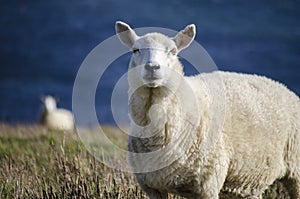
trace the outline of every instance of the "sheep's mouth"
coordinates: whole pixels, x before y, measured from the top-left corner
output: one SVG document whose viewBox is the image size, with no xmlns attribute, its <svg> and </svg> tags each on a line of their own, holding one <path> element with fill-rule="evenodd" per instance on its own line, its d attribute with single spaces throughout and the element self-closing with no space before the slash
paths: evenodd
<svg viewBox="0 0 300 199">
<path fill-rule="evenodd" d="M 162 81 L 162 77 L 161 77 L 157 75 L 149 74 L 151 75 L 145 75 L 143 78 L 145 84 L 150 87 L 156 87 L 160 85 Z"/>
<path fill-rule="evenodd" d="M 162 78 L 158 76 L 149 75 L 147 75 L 143 77 L 143 79 L 148 81 L 152 81 L 157 80 Z"/>
</svg>

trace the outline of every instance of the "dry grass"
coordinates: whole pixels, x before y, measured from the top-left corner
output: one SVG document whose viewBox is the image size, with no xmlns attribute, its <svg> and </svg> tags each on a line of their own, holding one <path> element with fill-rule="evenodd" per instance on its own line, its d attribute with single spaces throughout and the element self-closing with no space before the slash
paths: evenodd
<svg viewBox="0 0 300 199">
<path fill-rule="evenodd" d="M 44 128 L 37 126 L 16 126 L 14 127 L 3 124 L 0 127 L 0 198 L 110 198 L 146 198 L 145 194 L 138 187 L 132 174 L 122 172 L 109 168 L 97 161 L 87 151 L 78 139 L 77 135 L 73 132 L 64 132 L 50 131 Z M 266 194 L 265 198 L 286 198 L 283 194 L 277 194 L 282 191 L 281 184 L 275 184 Z M 115 129 L 106 126 L 105 131 L 110 132 L 111 139 L 116 139 L 116 143 L 120 141 L 119 137 L 114 136 Z M 169 198 L 179 199 L 181 197 L 169 196 Z M 223 195 L 223 198 L 232 197 Z M 119 143 L 121 146 L 125 143 Z"/>
<path fill-rule="evenodd" d="M 101 198 L 145 198 L 145 196 L 136 185 L 134 177 L 132 175 L 115 171 L 98 162 L 86 151 L 84 147 L 77 139 L 76 134 L 50 131 L 38 126 L 30 127 L 18 126 L 14 128 L 3 124 L 0 128 L 0 195 L 4 198 Z"/>
</svg>

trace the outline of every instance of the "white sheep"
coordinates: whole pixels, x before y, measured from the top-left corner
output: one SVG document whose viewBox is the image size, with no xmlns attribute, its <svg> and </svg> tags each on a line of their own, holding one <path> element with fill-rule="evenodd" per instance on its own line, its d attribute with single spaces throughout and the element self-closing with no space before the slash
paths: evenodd
<svg viewBox="0 0 300 199">
<path fill-rule="evenodd" d="M 39 121 L 39 123 L 45 126 L 50 129 L 59 130 L 73 130 L 74 128 L 74 118 L 72 113 L 68 110 L 60 108 L 57 108 L 57 104 L 55 98 L 51 96 L 45 96 L 41 98 L 41 100 L 43 104 L 43 109 L 40 116 Z"/>
<path fill-rule="evenodd" d="M 129 162 L 136 176 L 138 183 L 151 199 L 166 199 L 169 192 L 189 198 L 217 199 L 221 189 L 233 192 L 243 197 L 256 198 L 261 198 L 263 193 L 275 180 L 280 179 L 285 182 L 293 199 L 300 199 L 300 101 L 298 97 L 281 84 L 267 78 L 259 76 L 217 71 L 209 73 L 205 73 L 192 77 L 184 76 L 182 66 L 177 57 L 179 51 L 189 46 L 195 36 L 196 31 L 194 25 L 190 25 L 178 33 L 173 39 L 159 33 L 149 33 L 139 37 L 130 26 L 122 22 L 116 22 L 116 31 L 121 42 L 132 49 L 133 53 L 129 66 L 129 108 L 132 121 L 131 128 L 131 135 L 128 140 Z M 218 112 L 224 114 L 223 123 L 218 122 L 218 115 L 213 115 Z M 213 110 L 214 105 L 224 103 L 224 111 L 221 107 Z M 183 111 L 184 106 L 192 110 L 190 102 L 196 111 Z M 220 133 L 214 126 L 221 125 Z M 212 147 L 206 152 L 203 146 Z M 191 90 L 196 100 L 196 106 L 192 95 Z M 209 137 L 211 133 L 217 137 Z M 178 78 L 178 73 L 182 78 Z M 155 154 L 146 156 L 150 153 Z"/>
</svg>

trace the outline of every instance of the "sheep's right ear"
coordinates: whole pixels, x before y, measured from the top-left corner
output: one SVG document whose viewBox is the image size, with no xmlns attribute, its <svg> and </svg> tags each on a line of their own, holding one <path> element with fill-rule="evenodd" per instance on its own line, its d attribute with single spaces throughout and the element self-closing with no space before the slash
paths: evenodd
<svg viewBox="0 0 300 199">
<path fill-rule="evenodd" d="M 58 96 L 54 96 L 55 101 L 58 102 L 60 101 L 60 97 Z"/>
<path fill-rule="evenodd" d="M 45 96 L 40 96 L 39 99 L 41 103 L 45 103 Z"/>
<path fill-rule="evenodd" d="M 139 38 L 131 27 L 127 24 L 123 22 L 119 21 L 117 21 L 115 25 L 116 32 L 119 38 L 122 43 L 130 48 L 132 48 L 133 45 L 138 38 Z"/>
</svg>

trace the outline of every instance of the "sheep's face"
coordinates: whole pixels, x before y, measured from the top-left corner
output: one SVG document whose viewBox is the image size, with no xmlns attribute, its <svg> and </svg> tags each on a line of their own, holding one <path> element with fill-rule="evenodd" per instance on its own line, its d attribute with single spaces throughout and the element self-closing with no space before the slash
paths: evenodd
<svg viewBox="0 0 300 199">
<path fill-rule="evenodd" d="M 130 65 L 130 69 L 136 70 L 140 74 L 136 77 L 141 79 L 144 84 L 150 87 L 155 87 L 160 86 L 165 84 L 165 82 L 168 78 L 168 69 L 170 69 L 176 64 L 172 64 L 177 60 L 177 48 L 175 42 L 163 35 L 156 33 L 150 33 L 140 38 L 136 41 L 132 47 L 133 54 Z M 181 67 L 176 69 L 180 71 Z"/>
<path fill-rule="evenodd" d="M 121 42 L 130 48 L 131 48 L 133 54 L 131 60 L 129 68 L 131 72 L 129 74 L 129 80 L 130 84 L 145 85 L 149 87 L 153 87 L 166 86 L 170 80 L 170 76 L 174 76 L 174 72 L 181 74 L 183 74 L 181 65 L 178 60 L 177 53 L 181 50 L 185 48 L 191 43 L 194 38 L 195 34 L 195 26 L 191 25 L 187 26 L 184 30 L 180 31 L 175 38 L 170 38 L 162 34 L 158 33 L 149 33 L 143 36 L 137 36 L 135 32 L 126 24 L 122 22 L 116 22 L 116 31 Z"/>
<path fill-rule="evenodd" d="M 57 106 L 55 98 L 54 98 L 51 96 L 44 96 L 46 97 L 42 97 L 41 100 L 44 105 L 46 110 L 48 111 L 52 111 L 56 109 Z"/>
</svg>

